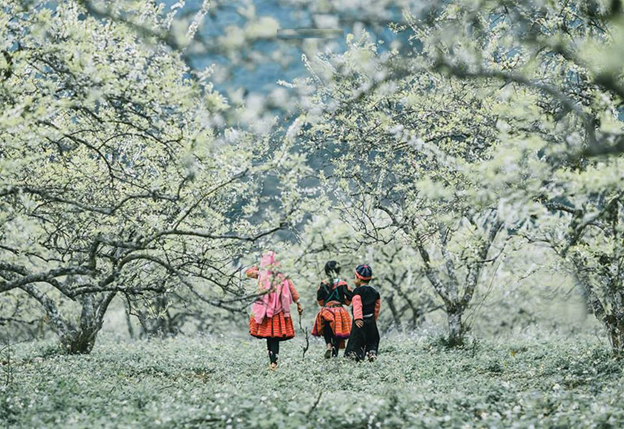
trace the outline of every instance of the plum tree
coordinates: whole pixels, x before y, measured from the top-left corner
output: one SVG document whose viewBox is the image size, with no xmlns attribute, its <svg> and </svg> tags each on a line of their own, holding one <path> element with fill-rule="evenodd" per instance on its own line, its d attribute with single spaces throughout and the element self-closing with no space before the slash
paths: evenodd
<svg viewBox="0 0 624 429">
<path fill-rule="evenodd" d="M 137 37 L 135 28 L 123 22 L 92 17 L 74 1 L 53 6 L 46 1 L 26 3 L 9 1 L 2 4 L 2 37 L 0 142 L 0 293 L 20 291 L 40 304 L 64 347 L 71 353 L 89 353 L 110 302 L 117 294 L 134 295 L 149 291 L 162 294 L 175 287 L 185 288 L 194 298 L 222 307 L 224 294 L 243 294 L 233 262 L 259 239 L 285 227 L 302 208 L 300 195 L 289 190 L 305 170 L 301 159 L 290 155 L 288 148 L 276 149 L 268 140 L 232 129 L 215 132 L 227 101 L 214 90 L 205 73 L 192 74 L 179 55 L 157 40 L 147 43 Z M 279 208 L 270 208 L 260 199 L 262 182 L 266 176 L 277 176 L 280 184 Z M 161 18 L 147 2 L 140 14 L 147 28 Z"/>
</svg>

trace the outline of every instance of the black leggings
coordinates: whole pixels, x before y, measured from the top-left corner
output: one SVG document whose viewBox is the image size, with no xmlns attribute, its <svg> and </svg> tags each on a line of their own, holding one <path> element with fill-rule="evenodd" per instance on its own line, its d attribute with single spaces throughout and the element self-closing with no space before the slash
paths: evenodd
<svg viewBox="0 0 624 429">
<path fill-rule="evenodd" d="M 270 362 L 273 363 L 277 363 L 278 356 L 279 352 L 279 339 L 275 338 L 267 338 L 267 348 L 269 356 Z"/>
<path fill-rule="evenodd" d="M 337 357 L 338 353 L 338 340 L 336 336 L 334 334 L 329 323 L 326 323 L 323 332 L 323 334 L 326 344 L 330 344 L 332 347 L 332 355 Z"/>
<path fill-rule="evenodd" d="M 353 323 L 351 333 L 345 352 L 345 356 L 353 357 L 359 361 L 364 359 L 367 354 L 377 356 L 380 339 L 378 329 L 375 321 L 373 317 L 363 320 L 363 324 L 362 328 L 357 327 L 354 320 Z"/>
</svg>

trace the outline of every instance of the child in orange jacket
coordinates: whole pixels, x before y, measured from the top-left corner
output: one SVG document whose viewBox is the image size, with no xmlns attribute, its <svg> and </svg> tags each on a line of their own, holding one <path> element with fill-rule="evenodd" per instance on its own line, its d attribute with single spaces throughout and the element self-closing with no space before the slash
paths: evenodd
<svg viewBox="0 0 624 429">
<path fill-rule="evenodd" d="M 317 301 L 321 308 L 318 312 L 312 332 L 312 336 L 323 336 L 326 343 L 326 347 L 325 358 L 337 357 L 339 349 L 345 349 L 345 340 L 349 337 L 351 330 L 351 319 L 348 312 L 343 305 L 349 306 L 351 302 L 351 290 L 346 282 L 340 279 L 340 274 L 341 268 L 339 263 L 335 261 L 329 261 L 325 266 L 325 272 L 329 278 L 322 281 L 317 291 Z"/>
</svg>

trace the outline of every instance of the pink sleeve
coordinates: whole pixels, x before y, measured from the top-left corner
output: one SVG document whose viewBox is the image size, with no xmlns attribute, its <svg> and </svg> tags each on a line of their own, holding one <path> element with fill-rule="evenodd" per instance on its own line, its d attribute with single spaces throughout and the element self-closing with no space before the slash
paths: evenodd
<svg viewBox="0 0 624 429">
<path fill-rule="evenodd" d="M 354 316 L 354 320 L 359 320 L 363 319 L 362 310 L 362 305 L 361 296 L 359 295 L 354 295 L 352 299 L 353 311 Z"/>
<path fill-rule="evenodd" d="M 296 290 L 292 281 L 288 279 L 288 283 L 289 287 L 293 300 L 293 301 L 297 302 L 299 299 L 300 298 L 299 295 Z"/>
<path fill-rule="evenodd" d="M 377 320 L 379 315 L 380 309 L 380 299 L 377 299 L 375 305 L 374 316 L 375 320 Z"/>
</svg>

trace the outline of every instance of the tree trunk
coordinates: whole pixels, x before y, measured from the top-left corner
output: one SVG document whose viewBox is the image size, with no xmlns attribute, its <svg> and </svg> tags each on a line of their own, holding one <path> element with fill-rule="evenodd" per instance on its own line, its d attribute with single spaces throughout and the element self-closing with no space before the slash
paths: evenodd
<svg viewBox="0 0 624 429">
<path fill-rule="evenodd" d="M 399 313 L 398 312 L 394 303 L 394 295 L 392 295 L 387 299 L 387 303 L 393 317 L 395 327 L 399 332 L 403 331 Z"/>
<path fill-rule="evenodd" d="M 82 300 L 82 310 L 80 318 L 80 324 L 76 327 L 67 327 L 60 335 L 60 339 L 63 349 L 69 354 L 89 354 L 94 347 L 97 335 L 103 326 L 104 316 L 109 305 L 116 293 L 112 292 L 99 297 L 91 295 L 86 295 Z"/>
<path fill-rule="evenodd" d="M 65 352 L 69 354 L 89 354 L 93 349 L 97 335 L 101 327 L 101 326 L 81 327 L 71 331 L 61 336 L 61 344 Z"/>
<path fill-rule="evenodd" d="M 624 320 L 612 316 L 606 318 L 604 322 L 608 332 L 610 341 L 614 355 L 619 356 L 624 355 Z"/>
<path fill-rule="evenodd" d="M 68 329 L 60 338 L 61 344 L 64 350 L 69 354 L 89 354 L 94 347 L 97 335 L 102 328 L 103 318 L 98 317 L 97 313 L 93 309 L 92 301 L 83 302 L 83 311 L 79 325 L 76 327 Z"/>
<path fill-rule="evenodd" d="M 448 324 L 449 330 L 448 343 L 449 347 L 455 347 L 463 345 L 464 341 L 464 327 L 462 319 L 463 311 L 455 308 L 447 309 Z"/>
<path fill-rule="evenodd" d="M 134 327 L 133 326 L 131 316 L 131 308 L 130 308 L 128 303 L 126 303 L 125 308 L 125 314 L 128 332 L 131 339 L 134 339 L 135 337 Z"/>
</svg>

